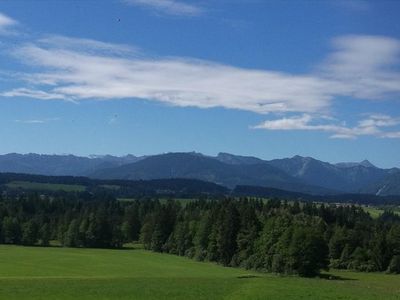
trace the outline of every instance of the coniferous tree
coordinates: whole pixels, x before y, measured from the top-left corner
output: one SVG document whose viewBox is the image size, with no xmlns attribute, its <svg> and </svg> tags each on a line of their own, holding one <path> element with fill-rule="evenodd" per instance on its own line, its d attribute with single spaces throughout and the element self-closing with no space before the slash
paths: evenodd
<svg viewBox="0 0 400 300">
<path fill-rule="evenodd" d="M 221 209 L 220 215 L 221 221 L 219 224 L 217 237 L 218 259 L 219 262 L 226 266 L 230 264 L 234 254 L 235 254 L 237 247 L 237 235 L 239 228 L 239 216 L 235 206 L 230 202 L 229 202 L 225 208 Z"/>
<path fill-rule="evenodd" d="M 400 255 L 394 255 L 391 260 L 389 264 L 388 269 L 387 268 L 388 273 L 400 274 Z"/>
<path fill-rule="evenodd" d="M 209 211 L 206 211 L 200 218 L 196 233 L 195 234 L 194 240 L 195 252 L 195 258 L 199 260 L 203 260 L 208 256 L 208 252 L 207 252 L 209 245 L 210 240 L 210 236 L 212 232 L 212 220 L 213 222 L 211 215 Z"/>
<path fill-rule="evenodd" d="M 172 200 L 164 202 L 149 199 L 130 202 L 120 202 L 109 198 L 107 194 L 95 193 L 74 194 L 64 193 L 60 195 L 40 197 L 36 194 L 28 194 L 4 197 L 0 202 L 0 243 L 35 245 L 49 245 L 50 240 L 57 240 L 60 244 L 73 247 L 82 247 L 121 248 L 124 242 L 136 241 L 140 231 L 140 240 L 146 249 L 191 257 L 201 260 L 208 260 L 231 266 L 239 266 L 262 271 L 310 276 L 316 275 L 327 266 L 328 258 L 331 267 L 364 271 L 383 271 L 398 273 L 400 261 L 400 218 L 391 212 L 386 212 L 377 219 L 373 219 L 359 207 L 354 206 L 324 205 L 318 206 L 314 204 L 282 202 L 279 198 L 268 201 L 256 199 L 228 199 L 192 201 L 183 206 Z"/>
<path fill-rule="evenodd" d="M 38 227 L 36 223 L 32 220 L 30 220 L 23 225 L 22 230 L 22 244 L 27 245 L 35 245 L 38 239 Z"/>
<path fill-rule="evenodd" d="M 79 225 L 78 220 L 74 219 L 75 220 L 72 220 L 68 227 L 68 230 L 65 236 L 65 246 L 70 247 L 76 247 L 80 246 L 79 237 Z"/>
<path fill-rule="evenodd" d="M 301 228 L 297 227 L 294 230 L 291 244 L 289 248 L 289 254 L 291 266 L 294 272 L 295 272 L 302 276 L 310 277 L 319 274 L 321 269 L 326 269 L 328 266 L 327 256 L 328 250 L 324 242 L 323 238 L 316 233 L 310 228 Z"/>
<path fill-rule="evenodd" d="M 155 224 L 154 223 L 154 217 L 150 215 L 148 215 L 145 219 L 140 232 L 140 241 L 143 245 L 145 249 L 151 249 L 152 237 L 154 229 Z"/>
<path fill-rule="evenodd" d="M 5 217 L 2 224 L 2 230 L 3 234 L 4 242 L 8 244 L 19 244 L 21 241 L 22 236 L 21 227 L 17 219 L 15 218 L 9 217 Z"/>
<path fill-rule="evenodd" d="M 51 234 L 49 226 L 46 222 L 45 224 L 43 224 L 39 231 L 39 244 L 42 246 L 49 246 L 50 242 Z"/>
<path fill-rule="evenodd" d="M 234 259 L 234 265 L 241 266 L 246 266 L 248 258 L 250 258 L 254 254 L 255 248 L 254 250 L 256 240 L 257 240 L 260 228 L 260 225 L 254 209 L 253 207 L 250 207 L 248 201 L 242 209 L 240 220 L 240 227 L 239 231 L 237 235 L 237 245 L 238 249 Z"/>
</svg>

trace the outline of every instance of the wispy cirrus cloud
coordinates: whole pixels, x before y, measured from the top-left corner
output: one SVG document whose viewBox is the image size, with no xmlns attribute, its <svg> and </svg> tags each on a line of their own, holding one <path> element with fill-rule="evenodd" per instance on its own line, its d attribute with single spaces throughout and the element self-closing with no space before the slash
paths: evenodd
<svg viewBox="0 0 400 300">
<path fill-rule="evenodd" d="M 47 118 L 43 119 L 23 119 L 25 120 L 17 119 L 13 121 L 17 123 L 28 124 L 42 124 L 46 123 L 61 120 L 58 118 Z"/>
<path fill-rule="evenodd" d="M 16 119 L 18 120 L 13 121 L 17 123 L 30 124 L 42 124 L 46 122 L 43 120 L 38 120 L 34 119 L 30 120 L 22 120 Z"/>
<path fill-rule="evenodd" d="M 66 100 L 65 96 L 61 94 L 54 93 L 41 90 L 37 90 L 26 88 L 17 88 L 12 90 L 1 93 L 0 92 L 0 96 L 7 97 L 25 97 L 38 99 L 43 100 Z"/>
<path fill-rule="evenodd" d="M 0 12 L 0 35 L 2 34 L 6 34 L 10 33 L 10 28 L 11 28 L 19 23 L 18 22 L 10 17 Z"/>
<path fill-rule="evenodd" d="M 1 93 L 5 96 L 23 96 L 47 100 L 52 98 L 80 100 L 87 99 L 102 99 L 106 100 L 130 98 L 138 98 L 158 101 L 177 106 L 189 106 L 202 108 L 221 107 L 245 110 L 261 113 L 281 111 L 318 111 L 327 108 L 330 96 L 325 93 L 326 81 L 308 76 L 295 76 L 278 72 L 246 69 L 200 60 L 181 58 L 122 57 L 110 54 L 88 52 L 75 47 L 61 47 L 57 44 L 44 44 L 37 42 L 19 47 L 13 51 L 14 57 L 41 70 L 24 76 L 34 88 L 20 88 Z"/>
<path fill-rule="evenodd" d="M 252 111 L 257 113 L 280 112 L 304 112 L 313 113 L 327 111 L 336 97 L 345 96 L 376 100 L 400 94 L 400 73 L 392 68 L 399 61 L 400 41 L 384 37 L 358 36 L 337 38 L 334 43 L 334 50 L 315 73 L 295 75 L 288 73 L 263 70 L 241 68 L 208 61 L 184 58 L 151 58 L 143 56 L 127 56 L 115 55 L 115 51 L 120 53 L 120 45 L 102 43 L 102 49 L 108 49 L 107 53 L 98 50 L 96 41 L 80 39 L 78 48 L 76 39 L 63 38 L 64 44 L 39 41 L 23 45 L 13 51 L 14 57 L 26 63 L 38 68 L 37 72 L 30 73 L 25 76 L 37 89 L 29 89 L 25 87 L 4 93 L 3 96 L 13 96 L 24 93 L 29 97 L 45 99 L 59 99 L 63 98 L 80 99 L 110 99 L 139 98 L 159 101 L 179 106 L 190 106 L 203 108 L 220 107 Z"/>
<path fill-rule="evenodd" d="M 141 7 L 152 10 L 158 14 L 165 14 L 179 16 L 184 16 L 189 17 L 198 16 L 204 13 L 204 9 L 197 5 L 189 3 L 183 1 L 173 0 L 124 0 L 125 4 L 133 5 Z"/>
<path fill-rule="evenodd" d="M 396 138 L 400 137 L 400 131 L 384 131 L 383 128 L 388 127 L 393 127 L 400 124 L 400 118 L 394 118 L 388 115 L 372 114 L 368 117 L 359 121 L 357 125 L 353 127 L 349 127 L 344 124 L 321 122 L 321 120 L 308 114 L 304 114 L 300 116 L 290 117 L 266 121 L 252 128 L 257 129 L 263 129 L 276 131 L 283 130 L 321 131 L 331 133 L 331 138 L 340 138 L 353 139 L 359 136 L 374 136 L 384 138 Z"/>
<path fill-rule="evenodd" d="M 35 71 L 24 74 L 20 79 L 30 84 L 11 90 L 0 92 L 2 97 L 27 97 L 45 100 L 66 100 L 79 101 L 89 99 L 105 100 L 124 99 L 140 99 L 162 102 L 173 106 L 207 108 L 220 107 L 254 112 L 259 114 L 276 113 L 301 113 L 298 117 L 284 118 L 279 121 L 270 120 L 255 127 L 273 131 L 280 123 L 297 124 L 292 130 L 317 130 L 332 133 L 332 137 L 341 138 L 352 138 L 363 135 L 372 135 L 382 137 L 400 137 L 396 132 L 385 132 L 383 124 L 384 120 L 366 119 L 356 126 L 352 128 L 336 124 L 320 124 L 315 122 L 321 114 L 329 114 L 333 104 L 339 97 L 348 96 L 360 99 L 379 101 L 389 99 L 400 94 L 400 73 L 398 69 L 400 57 L 400 40 L 379 36 L 352 36 L 340 37 L 333 40 L 332 45 L 333 50 L 314 72 L 302 74 L 294 74 L 269 70 L 241 68 L 209 61 L 177 57 L 147 57 L 141 53 L 137 55 L 136 48 L 86 39 L 75 39 L 59 36 L 46 37 L 14 48 L 12 56 L 17 59 L 31 66 Z M 378 122 L 372 126 L 364 126 L 364 122 L 374 121 Z"/>
<path fill-rule="evenodd" d="M 399 95 L 400 89 L 400 74 L 399 70 L 400 56 L 400 40 L 392 38 L 380 36 L 356 35 L 349 35 L 336 38 L 331 42 L 335 51 L 331 53 L 320 67 L 321 73 L 316 74 L 330 81 L 333 89 L 342 94 L 348 96 L 352 96 L 361 99 L 370 99 L 375 100 L 380 99 L 394 95 Z"/>
<path fill-rule="evenodd" d="M 90 39 L 80 38 L 75 38 L 67 37 L 59 35 L 49 35 L 38 40 L 37 39 L 37 44 L 47 47 L 62 49 L 68 49 L 88 54 L 103 55 L 131 55 L 136 54 L 140 51 L 138 48 L 127 45 L 121 44 L 112 44 Z"/>
</svg>

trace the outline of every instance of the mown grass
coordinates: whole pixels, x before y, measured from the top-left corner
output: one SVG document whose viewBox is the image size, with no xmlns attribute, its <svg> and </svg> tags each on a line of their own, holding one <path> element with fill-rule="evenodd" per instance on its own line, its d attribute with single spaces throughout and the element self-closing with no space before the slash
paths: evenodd
<svg viewBox="0 0 400 300">
<path fill-rule="evenodd" d="M 0 247 L 0 299 L 146 299 L 292 299 L 400 299 L 400 277 L 386 274 L 370 274 L 338 271 L 330 273 L 340 278 L 339 280 L 309 279 L 294 277 L 283 277 L 246 271 L 241 269 L 225 268 L 214 264 L 198 262 L 185 258 L 171 255 L 154 253 L 138 249 L 130 250 L 116 250 L 49 248 L 6 246 Z"/>
<path fill-rule="evenodd" d="M 17 189 L 33 190 L 40 191 L 55 191 L 76 192 L 81 192 L 86 190 L 86 187 L 82 185 L 57 184 L 49 183 L 30 182 L 26 181 L 14 181 L 7 184 L 6 185 L 8 188 Z"/>
<path fill-rule="evenodd" d="M 376 207 L 368 206 L 362 206 L 363 210 L 368 213 L 369 213 L 370 216 L 375 219 L 376 218 L 383 214 L 384 210 Z"/>
<path fill-rule="evenodd" d="M 363 210 L 368 213 L 369 213 L 372 218 L 377 218 L 385 212 L 385 210 L 388 210 L 393 212 L 398 215 L 400 215 L 400 212 L 399 207 L 395 206 L 384 206 L 380 207 L 372 206 L 362 206 Z"/>
</svg>

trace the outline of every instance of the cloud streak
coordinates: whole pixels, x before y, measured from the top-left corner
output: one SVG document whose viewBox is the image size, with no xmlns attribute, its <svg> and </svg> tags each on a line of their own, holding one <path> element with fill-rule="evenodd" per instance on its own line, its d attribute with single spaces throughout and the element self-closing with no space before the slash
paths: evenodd
<svg viewBox="0 0 400 300">
<path fill-rule="evenodd" d="M 166 14 L 170 15 L 192 17 L 201 15 L 204 11 L 202 8 L 196 5 L 183 2 L 184 1 L 170 0 L 125 0 L 124 2 L 128 4 L 146 8 L 151 10 L 159 14 Z"/>
<path fill-rule="evenodd" d="M 16 123 L 31 124 L 42 124 L 46 122 L 43 120 L 15 120 Z"/>
<path fill-rule="evenodd" d="M 62 38 L 63 43 L 59 43 L 60 38 L 23 45 L 14 51 L 14 57 L 43 71 L 27 74 L 28 80 L 43 91 L 29 90 L 24 87 L 3 93 L 3 97 L 21 95 L 42 99 L 112 99 L 137 98 L 155 100 L 178 106 L 190 106 L 203 108 L 218 107 L 251 111 L 258 113 L 281 112 L 303 112 L 314 113 L 328 110 L 334 98 L 340 96 L 351 96 L 363 99 L 377 100 L 400 94 L 400 73 L 390 68 L 399 61 L 400 44 L 398 40 L 381 37 L 361 36 L 363 37 L 345 37 L 335 40 L 335 50 L 320 67 L 317 73 L 299 75 L 265 70 L 247 69 L 200 60 L 181 58 L 166 58 L 128 57 L 120 54 L 128 50 L 120 45 L 109 44 L 90 40 Z"/>
<path fill-rule="evenodd" d="M 45 100 L 59 100 L 78 101 L 91 99 L 102 100 L 127 99 L 141 99 L 161 102 L 172 106 L 207 108 L 219 107 L 249 111 L 260 114 L 277 113 L 299 113 L 304 115 L 267 122 L 255 127 L 270 130 L 289 130 L 291 124 L 294 130 L 317 130 L 331 133 L 333 138 L 352 138 L 363 135 L 369 135 L 392 138 L 400 137 L 397 132 L 384 132 L 384 122 L 397 122 L 397 119 L 388 120 L 373 118 L 363 120 L 356 126 L 351 128 L 335 124 L 314 124 L 315 116 L 329 113 L 336 98 L 344 96 L 377 101 L 385 100 L 400 95 L 400 73 L 398 69 L 400 58 L 400 40 L 379 36 L 343 36 L 332 40 L 333 50 L 314 72 L 303 74 L 293 74 L 268 70 L 247 69 L 203 60 L 175 57 L 147 57 L 132 47 L 107 43 L 86 39 L 69 38 L 61 36 L 49 36 L 13 49 L 13 57 L 32 67 L 35 71 L 21 75 L 21 82 L 28 82 L 29 86 L 25 85 L 11 90 L 0 92 L 2 97 L 27 97 Z M 282 124 L 287 128 L 279 128 Z"/>
<path fill-rule="evenodd" d="M 0 34 L 8 34 L 10 28 L 17 24 L 17 21 L 16 21 L 8 16 L 0 12 Z"/>
<path fill-rule="evenodd" d="M 40 90 L 37 90 L 25 88 L 18 88 L 2 93 L 0 95 L 4 97 L 25 97 L 38 99 L 43 100 L 67 100 L 64 95 L 55 93 L 48 92 Z"/>
<path fill-rule="evenodd" d="M 13 121 L 17 123 L 28 124 L 42 124 L 54 121 L 58 121 L 60 119 L 58 118 L 47 118 L 45 119 L 34 119 L 22 120 L 18 119 Z"/>
<path fill-rule="evenodd" d="M 123 56 L 136 54 L 140 51 L 136 48 L 131 46 L 120 44 L 112 44 L 90 39 L 80 38 L 75 38 L 67 37 L 59 35 L 50 35 L 40 39 L 36 42 L 41 46 L 56 49 L 67 49 L 88 54 L 103 55 L 116 55 Z"/>
<path fill-rule="evenodd" d="M 353 139 L 359 136 L 374 136 L 382 138 L 400 138 L 400 131 L 383 131 L 382 128 L 387 127 L 393 127 L 400 124 L 400 118 L 395 118 L 385 115 L 372 114 L 368 118 L 360 120 L 356 126 L 352 127 L 348 127 L 342 124 L 324 123 L 319 122 L 309 114 L 302 114 L 304 115 L 294 117 L 271 120 L 266 121 L 252 128 L 257 129 L 263 129 L 275 131 L 282 130 L 280 131 L 291 130 L 314 131 L 322 131 L 331 133 L 331 138 L 336 138 Z"/>
<path fill-rule="evenodd" d="M 400 40 L 386 37 L 376 36 L 363 36 L 351 35 L 337 38 L 333 40 L 332 44 L 335 50 L 326 60 L 320 68 L 321 74 L 316 74 L 331 81 L 332 87 L 346 96 L 350 96 L 362 99 L 368 99 L 375 100 L 400 94 L 400 73 L 398 70 L 400 59 Z"/>
<path fill-rule="evenodd" d="M 84 51 L 34 43 L 23 46 L 13 52 L 15 57 L 44 71 L 30 74 L 24 77 L 37 89 L 20 88 L 1 93 L 5 96 L 24 96 L 47 100 L 52 99 L 70 99 L 74 100 L 93 99 L 102 99 L 106 100 L 132 98 L 155 100 L 177 106 L 189 106 L 202 108 L 221 107 L 251 111 L 259 113 L 290 111 L 318 111 L 328 107 L 330 96 L 324 92 L 328 84 L 322 80 L 308 76 L 293 76 L 288 74 L 269 71 L 245 69 L 201 60 L 177 58 L 159 58 L 155 59 L 139 57 L 127 58 L 113 55 L 95 54 Z"/>
</svg>

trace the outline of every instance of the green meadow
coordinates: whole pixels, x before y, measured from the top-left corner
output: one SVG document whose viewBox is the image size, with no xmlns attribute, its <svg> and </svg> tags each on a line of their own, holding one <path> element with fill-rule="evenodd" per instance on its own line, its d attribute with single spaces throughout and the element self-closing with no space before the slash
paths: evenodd
<svg viewBox="0 0 400 300">
<path fill-rule="evenodd" d="M 377 218 L 385 212 L 385 210 L 391 211 L 398 215 L 400 215 L 399 207 L 395 206 L 391 206 L 387 207 L 383 206 L 384 207 L 368 206 L 362 206 L 363 210 L 369 213 L 372 218 Z"/>
<path fill-rule="evenodd" d="M 310 279 L 295 277 L 283 277 L 267 274 L 263 274 L 240 269 L 227 268 L 209 263 L 198 262 L 185 258 L 171 255 L 155 253 L 139 249 L 112 250 L 63 248 L 51 247 L 47 248 L 12 246 L 2 245 L 0 249 L 0 299 L 151 299 L 290 299 L 400 299 L 400 276 L 372 273 L 361 273 L 334 271 L 324 279 Z"/>
</svg>

